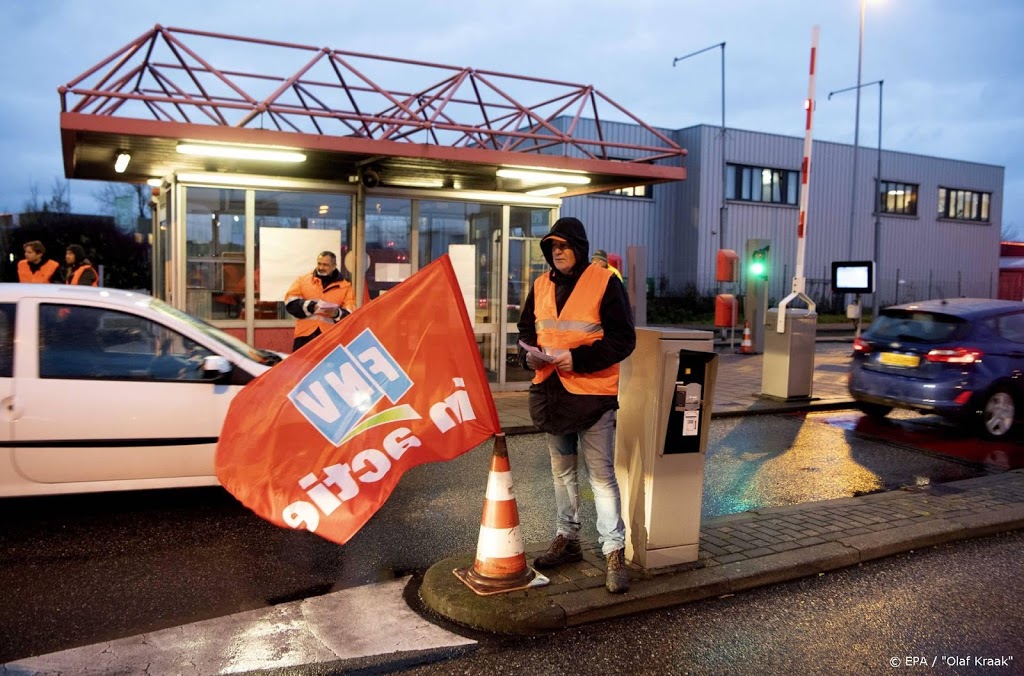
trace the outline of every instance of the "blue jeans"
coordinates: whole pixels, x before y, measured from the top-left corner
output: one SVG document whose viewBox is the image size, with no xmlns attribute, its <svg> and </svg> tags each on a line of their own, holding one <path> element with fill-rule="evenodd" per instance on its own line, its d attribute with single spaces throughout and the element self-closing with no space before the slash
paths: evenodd
<svg viewBox="0 0 1024 676">
<path fill-rule="evenodd" d="M 597 525 L 602 552 L 605 556 L 625 546 L 625 528 L 621 513 L 620 494 L 614 471 L 615 410 L 609 410 L 591 427 L 578 433 L 563 435 L 545 434 L 551 461 L 557 514 L 556 533 L 578 540 L 580 530 L 577 449 L 581 446 L 588 471 L 594 495 L 597 518 Z"/>
</svg>

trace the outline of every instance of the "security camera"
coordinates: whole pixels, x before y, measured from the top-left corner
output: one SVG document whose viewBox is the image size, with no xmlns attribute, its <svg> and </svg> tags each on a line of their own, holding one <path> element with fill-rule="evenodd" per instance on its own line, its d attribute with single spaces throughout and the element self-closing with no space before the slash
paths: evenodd
<svg viewBox="0 0 1024 676">
<path fill-rule="evenodd" d="M 380 186 L 380 176 L 378 172 L 370 167 L 362 171 L 361 176 L 361 181 L 364 187 L 369 188 L 374 188 Z"/>
</svg>

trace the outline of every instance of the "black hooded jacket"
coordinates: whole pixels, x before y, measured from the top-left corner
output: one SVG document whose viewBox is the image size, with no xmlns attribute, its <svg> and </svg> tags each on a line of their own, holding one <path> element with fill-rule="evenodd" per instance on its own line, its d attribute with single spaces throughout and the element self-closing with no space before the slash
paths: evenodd
<svg viewBox="0 0 1024 676">
<path fill-rule="evenodd" d="M 557 375 L 553 375 L 540 384 L 532 384 L 530 391 L 530 407 L 532 420 L 541 430 L 553 434 L 567 434 L 581 431 L 593 425 L 606 411 L 618 408 L 617 395 L 579 395 L 568 392 Z M 635 348 L 635 331 L 627 294 L 621 281 L 613 275 L 608 282 L 599 310 L 604 336 L 594 343 L 571 349 L 574 371 L 584 373 L 600 371 L 624 360 Z M 556 309 L 561 311 L 583 272 L 590 263 L 589 244 L 583 224 L 576 218 L 566 217 L 558 220 L 541 243 L 541 249 L 551 269 L 548 273 L 555 286 Z M 520 340 L 527 344 L 537 346 L 533 291 L 531 287 L 522 309 L 518 326 Z M 551 234 L 563 238 L 570 244 L 575 254 L 576 264 L 568 274 L 561 274 L 553 264 Z M 525 368 L 525 354 L 521 351 L 521 362 Z"/>
</svg>

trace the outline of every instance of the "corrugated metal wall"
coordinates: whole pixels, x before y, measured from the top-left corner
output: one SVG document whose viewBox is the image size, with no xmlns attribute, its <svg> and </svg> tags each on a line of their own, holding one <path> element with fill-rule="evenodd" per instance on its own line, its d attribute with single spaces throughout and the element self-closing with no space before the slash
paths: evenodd
<svg viewBox="0 0 1024 676">
<path fill-rule="evenodd" d="M 918 216 L 883 215 L 880 220 L 881 254 L 875 282 L 883 305 L 938 296 L 996 296 L 998 292 L 998 265 L 1001 234 L 1004 173 L 1003 167 L 882 150 L 881 179 L 918 185 Z M 692 283 L 703 293 L 712 294 L 720 289 L 715 279 L 722 183 L 721 140 L 718 127 L 702 125 L 665 133 L 687 149 L 687 181 L 654 186 L 654 199 L 595 196 L 568 198 L 564 203 L 561 214 L 577 216 L 586 224 L 592 247 L 624 255 L 628 245 L 644 245 L 648 252 L 648 274 L 658 295 L 676 294 Z M 874 208 L 877 150 L 862 145 L 858 159 L 858 182 L 851 243 L 851 206 L 853 146 L 816 140 L 813 145 L 804 275 L 808 282 L 808 294 L 817 300 L 829 295 L 828 283 L 833 260 L 867 260 L 873 258 Z M 798 207 L 729 201 L 723 245 L 743 256 L 747 239 L 771 239 L 770 294 L 776 299 L 788 294 L 795 271 Z M 799 171 L 803 150 L 803 138 L 728 129 L 725 152 L 729 163 Z M 939 186 L 992 193 L 989 223 L 938 219 L 937 208 Z M 604 125 L 603 129 L 610 140 L 640 142 L 642 129 L 631 124 Z M 741 292 L 738 287 L 725 287 L 722 291 Z"/>
</svg>

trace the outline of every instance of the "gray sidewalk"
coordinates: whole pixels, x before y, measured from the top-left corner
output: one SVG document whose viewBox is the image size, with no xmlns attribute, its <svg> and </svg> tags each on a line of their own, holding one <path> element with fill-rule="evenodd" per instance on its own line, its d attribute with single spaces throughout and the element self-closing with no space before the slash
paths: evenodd
<svg viewBox="0 0 1024 676">
<path fill-rule="evenodd" d="M 626 594 L 612 595 L 604 589 L 604 560 L 592 545 L 584 548 L 584 561 L 545 572 L 551 580 L 550 586 L 489 597 L 477 596 L 451 572 L 456 568 L 472 565 L 475 554 L 469 553 L 438 562 L 427 571 L 419 594 L 435 613 L 469 627 L 503 634 L 528 635 L 714 597 L 833 570 L 898 553 L 962 539 L 975 538 L 1024 527 L 1024 469 L 928 487 L 756 510 L 709 519 L 702 523 L 698 563 L 650 572 L 631 567 L 632 586 Z M 547 548 L 546 543 L 527 544 L 529 562 Z"/>
</svg>

